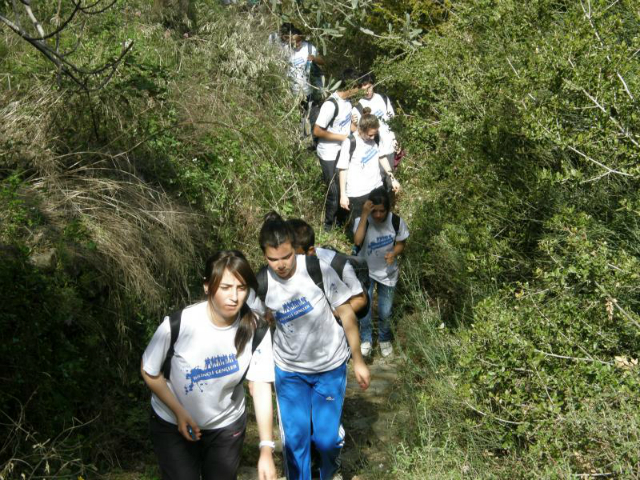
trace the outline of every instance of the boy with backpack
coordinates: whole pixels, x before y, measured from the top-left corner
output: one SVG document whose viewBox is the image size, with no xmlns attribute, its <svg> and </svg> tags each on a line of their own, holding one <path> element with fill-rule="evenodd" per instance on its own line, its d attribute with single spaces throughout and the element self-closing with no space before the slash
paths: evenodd
<svg viewBox="0 0 640 480">
<path fill-rule="evenodd" d="M 297 254 L 314 255 L 331 266 L 350 290 L 352 294 L 349 303 L 359 319 L 368 312 L 368 298 L 366 293 L 370 283 L 366 261 L 357 257 L 346 255 L 330 248 L 315 247 L 315 233 L 312 227 L 302 219 L 289 219 L 288 222 L 294 231 L 294 248 Z"/>
<path fill-rule="evenodd" d="M 332 94 L 322 105 L 313 127 L 313 134 L 318 139 L 316 151 L 322 168 L 323 178 L 328 190 L 326 199 L 324 229 L 328 231 L 332 230 L 337 223 L 343 223 L 347 213 L 343 211 L 338 219 L 339 207 L 339 190 L 336 167 L 342 143 L 356 127 L 352 123 L 352 106 L 349 99 L 361 90 L 358 84 L 358 75 L 355 70 L 348 68 L 342 74 L 340 89 Z"/>
<path fill-rule="evenodd" d="M 360 248 L 359 255 L 366 259 L 368 265 L 371 282 L 368 293 L 373 304 L 373 291 L 377 286 L 378 298 L 378 338 L 382 356 L 387 357 L 393 353 L 392 336 L 389 322 L 392 312 L 394 295 L 399 275 L 399 270 L 397 258 L 404 250 L 409 233 L 406 223 L 401 218 L 390 211 L 391 205 L 389 194 L 384 187 L 378 187 L 369 194 L 369 198 L 363 205 L 361 218 L 356 219 L 354 227 L 354 244 Z M 372 311 L 370 307 L 367 315 L 360 320 L 361 349 L 365 357 L 372 351 Z"/>
<path fill-rule="evenodd" d="M 367 73 L 361 77 L 360 84 L 365 92 L 365 96 L 356 103 L 351 114 L 358 120 L 362 117 L 365 108 L 369 108 L 370 112 L 377 117 L 380 123 L 379 134 L 380 156 L 386 158 L 391 168 L 395 169 L 394 160 L 395 154 L 399 149 L 394 132 L 391 129 L 388 124 L 389 120 L 394 116 L 394 110 L 390 100 L 386 95 L 373 92 L 376 81 L 374 73 Z"/>
<path fill-rule="evenodd" d="M 339 466 L 339 456 L 344 440 L 344 431 L 340 423 L 346 386 L 347 361 L 352 355 L 355 377 L 363 390 L 369 386 L 369 372 L 360 352 L 360 342 L 356 318 L 348 302 L 351 293 L 330 267 L 313 256 L 296 255 L 293 245 L 294 235 L 290 225 L 273 212 L 266 217 L 259 236 L 259 241 L 268 266 L 258 274 L 257 296 L 272 315 L 276 324 L 273 347 L 275 366 L 275 382 L 284 450 L 286 475 L 289 480 L 311 480 L 311 449 L 312 443 L 320 457 L 321 479 L 332 479 Z M 341 325 L 335 320 L 334 309 L 341 321 Z"/>
</svg>

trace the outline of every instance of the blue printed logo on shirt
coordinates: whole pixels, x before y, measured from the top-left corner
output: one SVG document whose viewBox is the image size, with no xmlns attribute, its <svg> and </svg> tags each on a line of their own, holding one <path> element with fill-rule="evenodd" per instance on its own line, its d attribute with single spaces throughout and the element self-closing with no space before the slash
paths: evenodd
<svg viewBox="0 0 640 480">
<path fill-rule="evenodd" d="M 205 368 L 195 367 L 186 373 L 186 379 L 191 381 L 190 385 L 185 387 L 185 395 L 192 391 L 196 384 L 202 393 L 203 390 L 200 386 L 200 382 L 231 375 L 239 371 L 239 364 L 236 355 L 232 353 L 227 355 L 220 355 L 213 357 L 209 357 L 205 359 Z"/>
<path fill-rule="evenodd" d="M 351 122 L 351 113 L 349 113 L 345 119 L 343 121 L 339 122 L 339 127 L 343 127 L 347 125 L 347 124 Z"/>
<path fill-rule="evenodd" d="M 306 297 L 301 297 L 301 298 L 293 300 L 282 305 L 282 310 L 276 311 L 275 318 L 282 325 L 284 325 L 313 311 L 313 307 Z"/>
<path fill-rule="evenodd" d="M 375 241 L 368 243 L 368 256 L 374 251 L 385 247 L 393 243 L 394 239 L 394 235 L 386 235 L 377 237 Z"/>
<path fill-rule="evenodd" d="M 362 158 L 361 162 L 363 165 L 370 161 L 373 158 L 378 154 L 378 149 L 375 147 L 371 147 Z"/>
</svg>

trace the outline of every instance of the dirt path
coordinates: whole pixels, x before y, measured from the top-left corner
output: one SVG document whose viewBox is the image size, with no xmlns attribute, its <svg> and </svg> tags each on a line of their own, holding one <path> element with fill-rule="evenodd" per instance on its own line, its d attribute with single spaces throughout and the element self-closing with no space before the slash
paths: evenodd
<svg viewBox="0 0 640 480">
<path fill-rule="evenodd" d="M 372 383 L 367 391 L 362 392 L 355 380 L 351 367 L 349 371 L 347 391 L 343 416 L 346 438 L 342 456 L 342 475 L 345 480 L 358 480 L 391 479 L 392 477 L 388 454 L 390 446 L 397 442 L 398 434 L 398 420 L 401 413 L 394 409 L 393 404 L 398 391 L 397 365 L 400 360 L 394 356 L 384 360 L 378 354 L 369 366 L 372 374 Z M 254 452 L 240 469 L 238 480 L 257 480 L 255 464 L 257 456 Z M 254 425 L 250 425 L 245 445 L 252 447 L 251 451 L 256 452 L 257 436 Z M 281 454 L 276 454 L 278 471 L 283 475 Z"/>
</svg>

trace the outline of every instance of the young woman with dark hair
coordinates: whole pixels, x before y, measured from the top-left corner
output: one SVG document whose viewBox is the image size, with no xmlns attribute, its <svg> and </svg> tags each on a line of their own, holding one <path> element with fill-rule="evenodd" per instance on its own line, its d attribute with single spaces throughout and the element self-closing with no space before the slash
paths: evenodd
<svg viewBox="0 0 640 480">
<path fill-rule="evenodd" d="M 271 383 L 274 379 L 274 368 L 270 332 L 266 332 L 258 347 L 253 352 L 252 343 L 260 318 L 247 307 L 246 301 L 249 289 L 257 286 L 255 275 L 243 254 L 235 249 L 219 252 L 207 260 L 203 284 L 206 300 L 188 307 L 180 313 L 176 339 L 172 347 L 172 325 L 169 317 L 159 326 L 144 353 L 141 368 L 142 377 L 152 392 L 150 429 L 163 480 L 235 480 L 246 430 L 245 394 L 242 383 L 244 378 L 252 382 L 251 389 L 260 438 L 258 470 L 260 480 L 272 480 L 277 477 L 273 460 Z M 165 361 L 170 353 L 170 374 L 165 379 Z"/>
<path fill-rule="evenodd" d="M 409 233 L 406 223 L 402 219 L 391 212 L 391 205 L 389 194 L 382 186 L 370 192 L 368 199 L 363 205 L 361 217 L 356 220 L 354 228 L 354 244 L 360 247 L 359 255 L 366 259 L 371 281 L 369 289 L 369 311 L 365 317 L 360 320 L 361 350 L 364 357 L 370 356 L 372 349 L 372 309 L 374 288 L 378 289 L 378 339 L 382 357 L 390 356 L 393 352 L 390 319 L 392 312 L 395 289 L 399 275 L 397 257 L 403 252 Z"/>
<path fill-rule="evenodd" d="M 393 175 L 392 171 L 387 158 L 380 155 L 379 137 L 380 123 L 377 117 L 371 113 L 370 108 L 365 108 L 359 120 L 357 132 L 353 136 L 343 141 L 337 165 L 339 171 L 340 193 L 340 204 L 342 208 L 351 211 L 351 219 L 359 218 L 364 203 L 371 191 L 383 185 L 383 180 L 381 171 L 390 176 L 394 193 L 400 190 L 400 185 Z"/>
<path fill-rule="evenodd" d="M 276 373 L 275 378 L 287 476 L 291 480 L 311 480 L 311 444 L 320 456 L 320 479 L 333 479 L 339 465 L 339 456 L 344 440 L 344 431 L 341 426 L 341 417 L 346 385 L 348 358 L 352 356 L 355 376 L 361 388 L 366 389 L 369 384 L 369 371 L 361 355 L 356 317 L 349 303 L 352 293 L 330 266 L 314 257 L 296 254 L 293 244 L 295 236 L 291 226 L 278 216 L 268 216 L 261 230 L 259 240 L 268 265 L 261 301 L 272 314 L 276 325 L 273 348 Z M 341 320 L 341 324 L 336 321 L 333 310 Z"/>
</svg>

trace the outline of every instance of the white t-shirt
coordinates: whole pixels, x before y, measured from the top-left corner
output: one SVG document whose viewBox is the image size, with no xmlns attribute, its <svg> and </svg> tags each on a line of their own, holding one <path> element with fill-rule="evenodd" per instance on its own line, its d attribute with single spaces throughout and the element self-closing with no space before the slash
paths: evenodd
<svg viewBox="0 0 640 480">
<path fill-rule="evenodd" d="M 331 310 L 347 302 L 351 296 L 350 290 L 340 279 L 337 274 L 331 267 L 321 260 L 320 265 L 326 297 L 313 281 L 307 272 L 305 255 L 296 255 L 296 270 L 291 278 L 283 280 L 268 267 L 268 287 L 265 299 L 265 306 L 273 312 L 276 323 L 273 351 L 275 364 L 284 371 L 307 373 L 318 373 L 332 370 L 343 364 L 349 357 L 350 353 L 343 328 L 337 322 Z"/>
<path fill-rule="evenodd" d="M 346 285 L 349 288 L 351 297 L 356 296 L 364 292 L 361 284 L 352 265 L 347 261 L 344 266 L 341 279 Z M 336 254 L 336 252 L 332 250 L 319 247 L 315 249 L 317 257 L 328 265 L 331 265 L 331 263 Z"/>
<path fill-rule="evenodd" d="M 368 194 L 374 189 L 383 185 L 379 162 L 379 149 L 377 144 L 372 140 L 365 141 L 359 136 L 359 132 L 355 132 L 354 135 L 356 142 L 356 147 L 350 159 L 350 141 L 348 137 L 342 144 L 339 160 L 336 167 L 341 170 L 347 170 L 346 193 L 348 197 L 360 197 Z"/>
<path fill-rule="evenodd" d="M 335 107 L 332 102 L 326 101 L 322 104 L 319 114 L 316 121 L 316 125 L 328 130 L 329 132 L 344 135 L 349 135 L 351 131 L 351 126 L 352 106 L 350 101 L 342 99 L 336 92 L 330 96 L 337 102 L 338 108 L 338 113 L 331 127 L 329 123 L 335 112 Z M 322 160 L 336 160 L 342 143 L 338 141 L 319 139 L 316 151 L 318 156 Z"/>
<path fill-rule="evenodd" d="M 236 332 L 240 322 L 240 317 L 229 327 L 217 327 L 209 320 L 206 301 L 191 306 L 183 310 L 179 335 L 174 345 L 174 355 L 171 361 L 171 373 L 167 385 L 201 429 L 217 429 L 231 424 L 241 417 L 245 408 L 244 387 L 239 383 L 246 370 L 248 381 L 274 382 L 274 367 L 271 336 L 269 330 L 252 356 L 252 338 L 248 340 L 241 355 L 237 357 L 237 351 L 234 344 Z M 153 336 L 142 357 L 144 371 L 153 377 L 162 374 L 162 367 L 171 342 L 170 317 L 166 317 Z M 151 403 L 157 415 L 167 422 L 177 424 L 177 419 L 171 410 L 153 393 Z"/>
<path fill-rule="evenodd" d="M 364 108 L 369 107 L 372 113 L 379 119 L 380 125 L 379 133 L 380 137 L 380 154 L 383 156 L 394 153 L 394 145 L 395 135 L 391 130 L 388 124 L 389 119 L 394 116 L 394 111 L 390 102 L 386 101 L 380 94 L 375 93 L 370 100 L 364 98 L 360 99 L 358 103 Z M 354 106 L 352 114 L 359 119 L 360 113 Z"/>
<path fill-rule="evenodd" d="M 303 40 L 299 49 L 295 49 L 295 47 L 286 47 L 289 54 L 289 58 L 290 68 L 289 75 L 291 83 L 292 92 L 297 93 L 301 92 L 305 95 L 309 95 L 312 91 L 312 87 L 309 82 L 311 63 L 308 59 L 309 55 L 317 56 L 317 51 L 316 47 Z"/>
<path fill-rule="evenodd" d="M 395 242 L 407 240 L 409 233 L 408 228 L 404 220 L 400 219 L 398 234 L 396 235 L 392 222 L 392 215 L 390 212 L 385 220 L 380 225 L 369 216 L 368 221 L 368 228 L 359 255 L 366 258 L 370 277 L 378 282 L 388 286 L 393 286 L 397 285 L 399 268 L 396 260 L 389 266 L 385 259 L 385 254 L 392 251 L 394 246 Z M 361 216 L 355 220 L 354 229 L 355 232 L 362 218 Z"/>
</svg>

